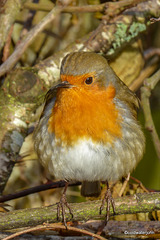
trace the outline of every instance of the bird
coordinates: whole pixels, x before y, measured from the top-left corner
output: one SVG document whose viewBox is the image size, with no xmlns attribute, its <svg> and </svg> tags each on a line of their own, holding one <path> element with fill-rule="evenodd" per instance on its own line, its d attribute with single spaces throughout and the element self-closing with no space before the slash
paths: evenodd
<svg viewBox="0 0 160 240">
<path fill-rule="evenodd" d="M 82 182 L 81 194 L 84 196 L 98 196 L 101 191 L 100 182 L 104 180 L 107 185 L 107 190 L 100 209 L 101 214 L 106 200 L 107 202 L 106 222 L 109 218 L 109 208 L 111 204 L 115 213 L 115 207 L 108 182 L 118 180 L 132 172 L 143 156 L 145 147 L 145 138 L 139 122 L 137 120 L 137 110 L 139 106 L 139 100 L 136 95 L 123 83 L 109 65 L 107 59 L 97 53 L 91 52 L 71 52 L 64 57 L 61 63 L 60 72 L 60 81 L 47 92 L 42 113 L 34 132 L 34 142 L 35 150 L 41 163 L 47 171 L 57 179 L 66 181 L 65 187 L 57 209 L 59 217 L 61 208 L 62 212 L 63 221 L 66 227 L 65 210 L 66 206 L 69 210 L 70 214 L 73 215 L 66 198 L 66 191 L 70 181 L 78 181 Z"/>
</svg>

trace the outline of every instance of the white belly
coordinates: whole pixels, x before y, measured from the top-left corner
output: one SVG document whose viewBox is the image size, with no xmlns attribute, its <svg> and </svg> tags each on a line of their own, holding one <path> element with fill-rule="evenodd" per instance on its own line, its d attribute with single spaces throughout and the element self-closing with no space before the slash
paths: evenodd
<svg viewBox="0 0 160 240">
<path fill-rule="evenodd" d="M 137 123 L 135 128 L 139 128 L 139 132 L 130 132 L 130 128 L 126 126 L 123 135 L 123 140 L 117 138 L 112 146 L 111 144 L 104 145 L 100 143 L 94 143 L 90 140 L 80 140 L 75 146 L 67 147 L 57 144 L 54 138 L 48 135 L 42 138 L 37 135 L 37 139 L 39 139 L 39 144 L 37 141 L 37 147 L 35 146 L 41 161 L 42 165 L 48 169 L 50 173 L 58 179 L 74 180 L 79 181 L 115 180 L 117 180 L 126 175 L 133 170 L 141 158 L 143 154 L 144 147 L 143 140 L 143 135 Z M 45 126 L 43 126 L 43 131 L 46 132 L 47 130 Z"/>
</svg>

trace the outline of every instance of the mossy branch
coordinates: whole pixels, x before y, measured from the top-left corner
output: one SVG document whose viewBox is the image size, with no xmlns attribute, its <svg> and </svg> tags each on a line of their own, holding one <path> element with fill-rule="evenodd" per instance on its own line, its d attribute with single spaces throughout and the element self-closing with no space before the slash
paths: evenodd
<svg viewBox="0 0 160 240">
<path fill-rule="evenodd" d="M 25 227 L 34 226 L 44 223 L 53 223 L 57 222 L 57 204 L 52 206 L 45 207 L 30 209 L 17 210 L 7 213 L 0 213 L 0 231 Z M 116 215 L 125 214 L 130 214 L 142 212 L 149 212 L 153 211 L 160 210 L 160 193 L 151 193 L 149 194 L 138 194 L 131 196 L 127 196 L 115 199 Z M 99 213 L 99 208 L 101 204 L 100 200 L 96 201 L 91 201 L 80 203 L 75 203 L 69 204 L 74 214 L 74 220 L 79 221 L 86 221 L 90 219 L 104 219 L 106 213 L 104 209 L 101 216 Z M 68 221 L 72 221 L 70 214 L 66 210 L 66 218 Z M 113 211 L 114 210 L 110 209 L 110 215 L 113 216 Z"/>
</svg>

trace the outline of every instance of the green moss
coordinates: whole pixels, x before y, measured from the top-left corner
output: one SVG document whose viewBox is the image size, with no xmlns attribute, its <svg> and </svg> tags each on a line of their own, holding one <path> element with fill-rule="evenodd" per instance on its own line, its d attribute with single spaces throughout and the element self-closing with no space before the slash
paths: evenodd
<svg viewBox="0 0 160 240">
<path fill-rule="evenodd" d="M 124 38 L 126 35 L 128 26 L 123 23 L 118 23 L 117 26 L 117 30 L 115 34 L 115 38 L 119 41 L 119 40 L 124 39 Z"/>
<path fill-rule="evenodd" d="M 112 45 L 112 46 L 108 52 L 107 55 L 110 55 L 114 53 L 116 49 L 121 47 L 122 44 L 130 41 L 137 36 L 138 36 L 139 33 L 145 31 L 146 29 L 146 25 L 142 23 L 138 22 L 133 22 L 128 29 L 128 25 L 127 25 L 123 23 L 119 23 L 118 22 L 116 31 L 114 35 L 115 40 Z"/>
<path fill-rule="evenodd" d="M 130 26 L 129 31 L 130 36 L 131 34 L 131 38 L 135 37 L 139 34 L 138 33 L 142 32 L 146 30 L 146 28 L 145 24 L 141 23 L 132 22 L 134 23 Z"/>
</svg>

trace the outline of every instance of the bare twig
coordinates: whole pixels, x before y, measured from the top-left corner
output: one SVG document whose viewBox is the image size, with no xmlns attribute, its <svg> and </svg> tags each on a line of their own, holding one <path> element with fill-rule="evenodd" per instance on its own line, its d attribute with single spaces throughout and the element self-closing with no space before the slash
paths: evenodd
<svg viewBox="0 0 160 240">
<path fill-rule="evenodd" d="M 66 182 L 64 181 L 59 181 L 55 182 L 51 182 L 41 185 L 27 189 L 11 194 L 5 195 L 0 197 L 0 203 L 7 201 L 8 201 L 18 198 L 26 196 L 30 194 L 31 194 L 47 190 L 49 189 L 60 188 L 64 187 Z M 77 186 L 81 184 L 80 182 L 75 182 L 77 183 L 69 183 L 69 186 Z"/>
<path fill-rule="evenodd" d="M 160 79 L 160 68 L 154 75 L 144 81 L 144 85 L 141 89 L 141 97 L 142 105 L 145 117 L 145 125 L 147 129 L 151 132 L 151 134 L 158 158 L 160 159 L 160 140 L 158 135 L 153 121 L 150 107 L 149 98 L 151 94 L 151 89 L 152 91 Z"/>
<path fill-rule="evenodd" d="M 63 8 L 62 12 L 68 13 L 72 13 L 89 12 L 95 12 L 99 11 L 100 12 L 104 10 L 105 4 L 101 4 L 97 5 L 93 5 L 77 6 L 68 6 Z M 43 4 L 38 4 L 27 2 L 24 5 L 25 8 L 32 10 L 40 11 L 44 11 L 48 12 L 52 10 L 52 6 L 48 6 Z"/>
<path fill-rule="evenodd" d="M 131 179 L 137 183 L 138 183 L 140 187 L 141 187 L 144 192 L 149 193 L 150 191 L 145 187 L 141 181 L 137 179 L 132 176 L 130 176 L 130 180 Z"/>
<path fill-rule="evenodd" d="M 114 16 L 118 15 L 127 9 L 137 5 L 138 4 L 147 0 L 124 0 L 122 1 L 116 2 L 114 3 L 110 2 L 105 4 L 105 16 L 104 14 L 103 19 L 108 21 L 111 17 L 112 20 L 113 16 Z"/>
<path fill-rule="evenodd" d="M 160 56 L 160 48 L 150 48 L 144 51 L 144 56 L 145 60 L 147 60 L 152 57 L 156 55 Z"/>
<path fill-rule="evenodd" d="M 45 224 L 43 225 L 42 225 L 34 227 L 21 231 L 18 232 L 13 234 L 12 235 L 5 238 L 2 240 L 8 240 L 13 239 L 13 238 L 21 235 L 24 234 L 37 231 L 52 230 L 57 231 L 66 230 L 66 227 L 62 225 L 56 224 Z M 67 226 L 67 230 L 73 233 L 74 232 L 79 233 L 85 235 L 91 236 L 96 238 L 97 239 L 102 240 L 106 240 L 106 239 L 98 235 L 93 233 L 86 230 L 81 229 L 74 227 Z"/>
<path fill-rule="evenodd" d="M 9 55 L 11 41 L 11 37 L 13 30 L 13 25 L 12 25 L 8 34 L 7 40 L 5 44 L 3 52 L 3 56 L 2 60 L 4 63 L 7 59 Z"/>
<path fill-rule="evenodd" d="M 116 221 L 110 220 L 107 224 L 103 229 L 102 231 L 103 235 L 105 238 L 118 237 L 123 239 L 130 238 L 136 238 L 143 239 L 147 238 L 159 239 L 160 233 L 160 222 L 158 221 Z M 43 225 L 39 225 L 33 228 L 29 228 L 24 230 L 22 234 L 26 233 L 23 239 L 28 237 L 26 234 L 30 232 L 31 229 L 32 233 L 34 228 L 36 232 L 37 231 L 39 230 L 39 231 L 36 235 L 36 239 L 42 239 L 41 231 L 44 236 L 44 231 L 47 230 L 56 230 L 56 232 L 60 232 L 59 236 L 58 234 L 54 235 L 54 231 L 51 238 L 60 240 L 62 236 L 62 232 L 64 231 L 65 235 L 69 236 L 70 240 L 75 238 L 74 233 L 78 233 L 80 236 L 81 232 L 75 232 L 73 228 L 70 231 L 70 226 L 68 226 L 68 232 L 66 232 L 66 231 L 62 225 L 58 224 L 45 224 Z M 82 229 L 92 232 L 96 232 L 98 228 L 102 226 L 102 221 L 92 221 L 92 220 L 85 223 L 78 223 L 78 228 L 76 226 L 76 229 Z M 32 238 L 30 234 L 28 239 L 35 239 L 35 235 L 33 233 Z M 12 236 L 12 238 L 19 235 L 22 231 L 14 235 L 10 235 Z M 9 240 L 9 238 L 3 238 L 3 240 Z M 83 234 L 82 232 L 83 236 L 86 235 L 85 233 Z M 61 226 L 63 227 L 61 230 Z M 79 239 L 83 239 L 83 237 L 82 238 Z M 72 233 L 72 238 L 71 236 Z"/>
<path fill-rule="evenodd" d="M 130 173 L 129 173 L 124 182 L 121 189 L 120 190 L 119 194 L 117 195 L 120 197 L 121 197 L 125 189 L 130 178 Z"/>
<path fill-rule="evenodd" d="M 160 21 L 160 17 L 158 18 L 152 18 L 150 19 L 151 23 L 154 23 Z"/>
<path fill-rule="evenodd" d="M 160 57 L 155 56 L 148 65 L 149 66 L 147 66 L 142 70 L 140 74 L 135 81 L 130 84 L 129 87 L 132 91 L 136 91 L 140 88 L 143 83 L 144 80 L 153 74 L 156 70 L 158 66 L 159 58 Z"/>
<path fill-rule="evenodd" d="M 113 9 L 125 8 L 127 7 L 134 6 L 139 3 L 142 2 L 147 1 L 145 0 L 123 0 L 119 2 L 111 2 L 95 5 L 74 6 L 68 6 L 63 8 L 62 12 L 67 13 L 78 13 L 95 12 L 103 12 L 104 10 L 109 8 L 109 12 L 110 11 Z M 51 6 L 47 6 L 43 4 L 38 4 L 26 2 L 24 5 L 25 8 L 32 10 L 43 11 L 47 11 L 47 12 L 52 10 L 52 8 Z"/>
</svg>

